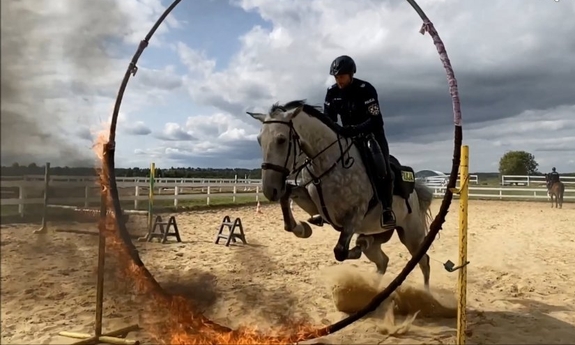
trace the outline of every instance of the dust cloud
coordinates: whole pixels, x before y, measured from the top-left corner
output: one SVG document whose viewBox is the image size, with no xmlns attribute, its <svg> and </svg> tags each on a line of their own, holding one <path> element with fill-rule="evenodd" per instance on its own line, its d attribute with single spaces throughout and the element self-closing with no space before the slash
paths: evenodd
<svg viewBox="0 0 575 345">
<path fill-rule="evenodd" d="M 370 317 L 376 321 L 378 331 L 382 334 L 389 335 L 400 335 L 408 333 L 412 327 L 416 318 L 428 318 L 432 319 L 455 318 L 457 314 L 457 302 L 454 292 L 434 289 L 429 292 L 425 291 L 422 286 L 414 286 L 408 283 L 403 283 Z M 350 266 L 339 265 L 323 270 L 323 279 L 326 285 L 331 292 L 336 309 L 347 314 L 352 314 L 362 309 L 381 291 L 392 281 L 389 275 L 383 277 L 374 272 L 360 271 Z"/>
<path fill-rule="evenodd" d="M 111 81 L 104 76 L 113 74 L 115 63 L 112 57 L 121 43 L 119 39 L 126 27 L 127 18 L 114 0 L 83 1 L 79 0 L 53 0 L 47 1 L 25 0 L 1 0 L 1 160 L 3 165 L 9 165 L 15 162 L 22 164 L 50 162 L 54 165 L 81 166 L 93 166 L 95 158 L 91 150 L 92 140 L 88 126 L 99 123 L 109 115 L 96 108 L 96 102 L 104 97 L 109 98 L 109 106 L 104 111 L 111 109 L 113 93 L 119 84 L 121 74 Z"/>
</svg>

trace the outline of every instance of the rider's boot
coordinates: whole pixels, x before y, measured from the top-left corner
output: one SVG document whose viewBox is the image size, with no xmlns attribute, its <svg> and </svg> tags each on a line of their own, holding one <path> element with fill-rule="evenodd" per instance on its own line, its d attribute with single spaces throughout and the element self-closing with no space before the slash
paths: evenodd
<svg viewBox="0 0 575 345">
<path fill-rule="evenodd" d="M 395 215 L 392 208 L 393 200 L 393 180 L 389 177 L 379 182 L 379 194 L 381 195 L 380 200 L 383 206 L 383 210 L 380 222 L 381 227 L 385 229 L 396 228 L 396 220 Z"/>
<path fill-rule="evenodd" d="M 324 220 L 321 215 L 318 214 L 311 217 L 307 220 L 307 222 L 313 225 L 319 226 L 320 227 L 324 225 Z"/>
</svg>

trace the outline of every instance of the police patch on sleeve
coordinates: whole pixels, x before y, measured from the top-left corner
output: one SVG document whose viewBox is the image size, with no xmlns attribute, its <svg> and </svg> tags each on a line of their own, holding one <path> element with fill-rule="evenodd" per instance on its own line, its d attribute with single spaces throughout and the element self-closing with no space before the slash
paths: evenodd
<svg viewBox="0 0 575 345">
<path fill-rule="evenodd" d="M 368 112 L 370 115 L 374 115 L 374 116 L 379 114 L 379 109 L 378 104 L 373 104 L 368 107 Z"/>
</svg>

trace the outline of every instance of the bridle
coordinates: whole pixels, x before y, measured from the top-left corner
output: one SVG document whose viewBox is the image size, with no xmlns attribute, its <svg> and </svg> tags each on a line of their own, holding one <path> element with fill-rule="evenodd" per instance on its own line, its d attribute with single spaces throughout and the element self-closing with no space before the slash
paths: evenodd
<svg viewBox="0 0 575 345">
<path fill-rule="evenodd" d="M 354 144 L 352 139 L 344 150 L 341 143 L 339 134 L 337 134 L 337 139 L 319 152 L 319 153 L 311 157 L 302 150 L 300 137 L 293 125 L 293 121 L 268 120 L 263 122 L 263 125 L 270 124 L 281 124 L 289 127 L 288 151 L 283 166 L 266 162 L 261 163 L 262 170 L 271 170 L 281 173 L 284 181 L 287 180 L 288 175 L 296 174 L 295 179 L 295 184 L 304 187 L 311 183 L 319 185 L 322 178 L 328 174 L 341 162 L 344 169 L 348 169 L 353 165 L 354 161 L 353 157 L 344 158 Z M 312 165 L 314 160 L 330 148 L 337 143 L 339 146 L 341 154 L 337 160 L 325 171 L 317 177 L 310 169 L 310 165 Z M 305 169 L 311 175 L 311 180 L 301 185 L 297 182 L 299 174 Z M 303 164 L 297 167 L 297 158 L 303 154 L 308 155 Z M 293 149 L 294 159 L 293 164 L 288 168 L 290 156 Z"/>
</svg>

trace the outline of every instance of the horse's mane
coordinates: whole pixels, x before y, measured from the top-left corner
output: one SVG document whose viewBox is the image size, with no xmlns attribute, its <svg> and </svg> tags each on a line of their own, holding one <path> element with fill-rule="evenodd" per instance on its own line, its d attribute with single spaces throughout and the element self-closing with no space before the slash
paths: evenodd
<svg viewBox="0 0 575 345">
<path fill-rule="evenodd" d="M 303 100 L 294 100 L 281 105 L 278 103 L 273 104 L 270 110 L 270 114 L 272 114 L 276 111 L 280 111 L 284 112 L 292 110 L 297 108 L 301 106 L 303 111 L 308 115 L 319 120 L 331 129 L 337 133 L 339 133 L 341 127 L 336 123 L 330 119 L 327 115 L 323 113 L 323 109 L 319 106 L 315 106 L 307 104 L 305 99 Z"/>
</svg>

